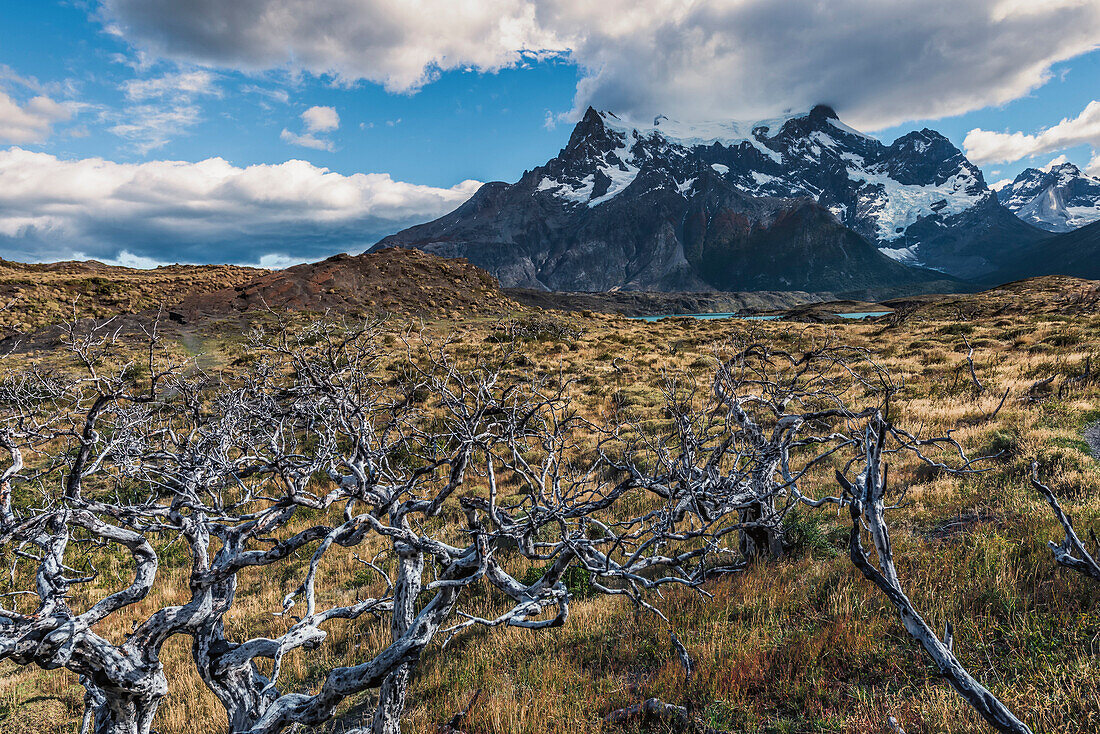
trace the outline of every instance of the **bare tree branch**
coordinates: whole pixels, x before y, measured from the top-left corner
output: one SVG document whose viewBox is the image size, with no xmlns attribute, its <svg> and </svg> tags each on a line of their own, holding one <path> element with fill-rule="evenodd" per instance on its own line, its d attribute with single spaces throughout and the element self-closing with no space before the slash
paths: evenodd
<svg viewBox="0 0 1100 734">
<path fill-rule="evenodd" d="M 1095 580 L 1100 581 L 1100 566 L 1073 528 L 1071 520 L 1064 512 L 1050 487 L 1039 480 L 1038 463 L 1034 461 L 1031 466 L 1031 483 L 1045 498 L 1063 529 L 1065 537 L 1061 544 L 1057 544 L 1052 541 L 1048 542 L 1058 564 L 1079 572 Z"/>
</svg>

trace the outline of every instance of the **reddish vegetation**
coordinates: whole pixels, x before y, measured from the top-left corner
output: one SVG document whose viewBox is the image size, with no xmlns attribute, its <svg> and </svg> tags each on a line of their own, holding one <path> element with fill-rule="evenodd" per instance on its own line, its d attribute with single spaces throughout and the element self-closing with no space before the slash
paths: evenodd
<svg viewBox="0 0 1100 734">
<path fill-rule="evenodd" d="M 391 312 L 421 314 L 445 311 L 496 312 L 507 303 L 497 281 L 485 272 L 463 260 L 449 260 L 419 251 L 391 248 L 379 252 L 354 256 L 342 253 L 317 263 L 305 264 L 265 274 L 239 286 L 191 296 L 177 307 L 187 317 L 238 312 L 267 308 L 296 311 Z"/>
</svg>

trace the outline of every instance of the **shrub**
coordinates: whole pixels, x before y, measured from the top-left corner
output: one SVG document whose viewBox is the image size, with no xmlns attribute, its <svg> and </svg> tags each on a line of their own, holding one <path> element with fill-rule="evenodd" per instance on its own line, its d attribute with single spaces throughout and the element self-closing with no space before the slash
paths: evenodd
<svg viewBox="0 0 1100 734">
<path fill-rule="evenodd" d="M 585 568 L 578 566 L 569 566 L 562 577 L 562 581 L 573 598 L 582 599 L 589 597 L 592 593 L 591 583 L 592 585 L 591 573 Z M 519 580 L 523 585 L 528 586 L 538 581 L 550 568 L 550 564 L 542 566 L 532 566 L 528 568 L 523 577 Z"/>
<path fill-rule="evenodd" d="M 834 544 L 833 535 L 825 524 L 820 514 L 797 509 L 789 513 L 784 519 L 784 548 L 791 556 L 800 557 L 808 555 L 832 557 L 838 555 L 838 551 Z M 845 537 L 847 530 L 843 529 Z"/>
</svg>

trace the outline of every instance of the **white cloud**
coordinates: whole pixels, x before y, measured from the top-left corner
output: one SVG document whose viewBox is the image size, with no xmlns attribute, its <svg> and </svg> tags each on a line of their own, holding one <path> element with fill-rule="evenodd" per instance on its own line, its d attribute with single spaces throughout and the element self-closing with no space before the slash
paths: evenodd
<svg viewBox="0 0 1100 734">
<path fill-rule="evenodd" d="M 269 253 L 261 256 L 257 263 L 241 263 L 255 267 L 272 270 L 284 269 L 308 262 L 300 257 L 296 257 L 275 253 Z"/>
<path fill-rule="evenodd" d="M 0 143 L 15 143 L 22 144 L 43 142 L 50 134 L 53 123 L 69 120 L 72 114 L 70 108 L 42 95 L 35 96 L 22 105 L 4 92 L 0 90 Z"/>
<path fill-rule="evenodd" d="M 273 101 L 280 104 L 288 104 L 290 100 L 289 94 L 285 89 L 264 87 L 259 85 L 251 84 L 240 86 L 239 91 L 243 93 L 255 94 Z"/>
<path fill-rule="evenodd" d="M 339 116 L 335 108 L 326 106 L 312 106 L 300 115 L 308 132 L 314 133 L 319 132 L 329 132 L 338 129 L 340 122 Z"/>
<path fill-rule="evenodd" d="M 280 138 L 287 143 L 320 150 L 333 151 L 335 147 L 332 141 L 317 134 L 331 132 L 338 129 L 340 122 L 339 116 L 334 107 L 318 106 L 312 106 L 300 115 L 306 131 L 301 134 L 295 133 L 287 129 L 281 131 Z"/>
<path fill-rule="evenodd" d="M 565 54 L 584 71 L 574 99 L 574 116 L 590 103 L 641 120 L 664 111 L 682 119 L 759 118 L 827 102 L 856 127 L 875 129 L 908 120 L 952 115 L 1013 100 L 1046 82 L 1053 64 L 1095 48 L 1100 38 L 1100 4 L 1094 0 L 1025 1 L 1021 0 L 783 0 L 602 0 L 490 0 L 459 2 L 452 0 L 330 0 L 324 3 L 302 3 L 297 0 L 191 0 L 105 0 L 105 14 L 130 42 L 151 53 L 192 62 L 248 70 L 280 68 L 334 76 L 338 81 L 370 80 L 397 92 L 415 91 L 446 70 L 467 68 L 489 71 Z"/>
<path fill-rule="evenodd" d="M 199 264 L 197 263 L 180 263 L 176 261 L 167 261 L 135 254 L 123 248 L 114 256 L 104 256 L 94 257 L 83 252 L 73 252 L 69 259 L 76 261 L 96 260 L 110 266 L 149 270 L 176 264 Z M 262 254 L 255 262 L 248 262 L 232 263 L 238 265 L 269 270 L 279 270 L 310 262 L 299 257 L 293 257 L 277 253 Z M 42 263 L 50 260 L 37 260 Z"/>
<path fill-rule="evenodd" d="M 93 257 L 81 252 L 74 252 L 70 259 L 77 261 L 97 260 L 107 265 L 139 269 L 154 269 L 158 267 L 174 264 L 153 258 L 136 255 L 124 249 L 119 251 L 115 257 Z"/>
<path fill-rule="evenodd" d="M 1045 165 L 1040 168 L 1047 173 L 1056 167 L 1069 162 L 1069 160 L 1066 155 L 1062 154 L 1051 160 Z"/>
<path fill-rule="evenodd" d="M 129 101 L 134 102 L 125 109 L 105 112 L 102 117 L 110 124 L 109 130 L 114 134 L 130 140 L 138 151 L 144 154 L 163 146 L 176 137 L 185 134 L 202 120 L 202 112 L 197 102 L 200 97 L 222 97 L 222 91 L 216 86 L 217 76 L 206 70 L 186 70 L 149 78 L 128 80 L 120 86 Z"/>
<path fill-rule="evenodd" d="M 175 98 L 189 99 L 203 95 L 221 96 L 220 90 L 215 86 L 216 76 L 207 70 L 191 70 L 193 71 L 178 72 L 150 78 L 128 80 L 123 85 L 123 90 L 129 99 L 136 100 Z"/>
<path fill-rule="evenodd" d="M 419 221 L 435 218 L 459 205 L 479 187 L 479 182 L 465 181 L 447 189 L 395 181 L 387 174 L 342 175 L 300 160 L 239 168 L 218 157 L 197 162 L 161 161 L 125 165 L 97 158 L 70 160 L 17 148 L 0 151 L 0 252 L 11 259 L 55 260 L 81 255 L 143 267 L 164 262 L 255 262 L 260 253 L 278 253 L 258 262 L 276 266 L 289 261 L 292 252 L 299 261 L 343 251 L 363 249 L 387 234 Z"/>
<path fill-rule="evenodd" d="M 1086 167 L 1085 172 L 1096 177 L 1100 177 L 1100 152 L 1095 153 Z"/>
<path fill-rule="evenodd" d="M 106 112 L 103 119 L 116 121 L 108 129 L 111 133 L 131 141 L 137 151 L 143 154 L 164 146 L 174 138 L 185 133 L 201 120 L 201 110 L 196 104 L 164 106 L 151 104 L 131 107 L 122 112 Z"/>
<path fill-rule="evenodd" d="M 293 133 L 289 130 L 284 128 L 280 134 L 280 139 L 289 144 L 320 150 L 324 150 L 330 152 L 334 150 L 334 145 L 331 141 L 308 133 L 302 134 Z"/>
<path fill-rule="evenodd" d="M 1095 149 L 1100 149 L 1100 101 L 1095 100 L 1090 102 L 1076 118 L 1065 118 L 1058 124 L 1034 134 L 1019 132 L 1012 133 L 989 131 L 978 128 L 971 130 L 964 139 L 964 146 L 967 156 L 977 164 L 1015 161 L 1030 156 L 1044 154 L 1085 144 L 1090 145 Z"/>
</svg>

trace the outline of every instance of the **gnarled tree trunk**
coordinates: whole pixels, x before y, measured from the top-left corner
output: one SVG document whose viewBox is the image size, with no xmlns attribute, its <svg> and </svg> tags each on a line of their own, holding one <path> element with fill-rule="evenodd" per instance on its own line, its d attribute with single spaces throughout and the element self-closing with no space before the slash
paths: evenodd
<svg viewBox="0 0 1100 734">
<path fill-rule="evenodd" d="M 250 731 L 266 710 L 274 696 L 262 693 L 268 681 L 260 674 L 252 659 L 247 659 L 238 664 L 226 664 L 229 656 L 238 646 L 225 640 L 222 621 L 218 621 L 194 634 L 192 654 L 203 681 L 219 700 L 227 714 L 228 731 L 234 734 Z"/>
<path fill-rule="evenodd" d="M 101 687 L 93 682 L 85 686 L 93 686 L 95 693 L 88 697 L 88 702 L 94 702 L 94 734 L 150 734 L 154 718 L 161 702 L 167 693 L 168 684 L 162 669 L 158 664 L 154 670 L 144 671 L 140 681 L 124 690 L 119 690 L 110 685 Z"/>
<path fill-rule="evenodd" d="M 739 547 L 741 555 L 747 560 L 762 558 L 776 558 L 783 554 L 783 537 L 782 528 L 770 501 L 761 501 L 739 511 L 739 521 L 745 526 L 740 530 Z"/>
<path fill-rule="evenodd" d="M 423 554 L 404 544 L 398 544 L 399 566 L 395 591 L 393 615 L 391 619 L 391 638 L 395 642 L 407 632 L 416 615 L 415 603 L 421 589 L 424 566 Z M 414 663 L 404 663 L 386 677 L 380 689 L 379 698 L 372 724 L 372 734 L 400 734 L 400 719 L 404 712 L 407 692 L 414 668 Z"/>
</svg>

